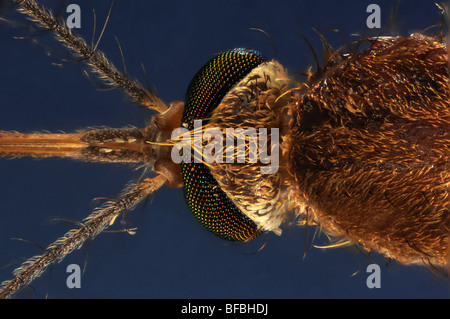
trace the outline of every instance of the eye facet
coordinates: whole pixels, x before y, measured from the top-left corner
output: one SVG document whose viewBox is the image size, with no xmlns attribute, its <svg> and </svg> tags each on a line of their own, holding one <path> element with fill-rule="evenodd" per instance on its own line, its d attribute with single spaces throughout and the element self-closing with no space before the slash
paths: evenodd
<svg viewBox="0 0 450 319">
<path fill-rule="evenodd" d="M 260 235 L 261 231 L 255 223 L 243 213 L 236 206 L 221 189 L 207 166 L 201 163 L 181 163 L 183 180 L 184 184 L 183 189 L 186 203 L 193 216 L 210 232 L 222 238 L 232 241 L 244 241 L 252 239 Z M 194 129 L 194 119 L 205 119 L 219 104 L 228 91 L 254 68 L 267 60 L 258 52 L 246 49 L 238 48 L 221 53 L 212 59 L 195 75 L 188 88 L 185 100 L 185 107 L 182 119 L 183 126 L 190 130 Z M 205 125 L 208 120 L 203 120 Z"/>
<path fill-rule="evenodd" d="M 193 129 L 193 121 L 196 119 L 204 119 L 210 112 L 216 108 L 226 94 L 237 82 L 243 78 L 253 69 L 262 63 L 268 61 L 259 52 L 252 50 L 241 48 L 237 48 L 219 54 L 213 58 L 204 66 L 200 69 L 191 81 L 188 87 L 185 99 L 185 107 L 182 119 L 183 126 L 191 130 Z"/>
</svg>

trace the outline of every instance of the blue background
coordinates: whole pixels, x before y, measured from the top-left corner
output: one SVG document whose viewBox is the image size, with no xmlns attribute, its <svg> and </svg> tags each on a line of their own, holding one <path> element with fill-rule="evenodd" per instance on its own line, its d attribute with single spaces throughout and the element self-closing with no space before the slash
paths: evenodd
<svg viewBox="0 0 450 319">
<path fill-rule="evenodd" d="M 244 245 L 230 244 L 214 237 L 201 228 L 186 209 L 181 190 L 164 187 L 146 205 L 142 205 L 128 216 L 130 224 L 139 229 L 134 237 L 124 233 L 104 233 L 51 269 L 18 296 L 23 297 L 78 298 L 422 298 L 448 298 L 450 294 L 448 282 L 437 278 L 426 267 L 398 265 L 374 254 L 370 256 L 381 265 L 381 289 L 368 289 L 366 285 L 366 266 L 372 262 L 354 248 L 345 248 L 324 250 L 311 247 L 313 228 L 308 229 L 306 246 L 304 228 L 287 225 L 281 237 L 271 236 L 263 250 L 254 254 L 264 243 L 266 237 Z M 382 8 L 382 29 L 379 34 L 408 34 L 439 23 L 439 11 L 432 1 L 401 1 L 394 28 L 388 28 L 390 11 L 398 1 L 205 1 L 116 1 L 105 33 L 99 47 L 120 68 L 122 63 L 114 34 L 123 47 L 128 73 L 145 83 L 141 62 L 145 65 L 151 85 L 164 101 L 183 99 L 187 85 L 194 74 L 214 53 L 234 47 L 251 47 L 272 58 L 275 54 L 270 41 L 263 33 L 248 30 L 252 27 L 260 28 L 269 33 L 276 46 L 277 57 L 295 78 L 314 63 L 313 55 L 299 34 L 304 34 L 320 54 L 322 45 L 313 27 L 323 32 L 335 48 L 346 42 L 330 29 L 338 29 L 349 41 L 356 32 L 364 36 L 371 34 L 365 25 L 367 4 L 377 2 Z M 13 27 L 0 23 L 0 129 L 27 132 L 47 130 L 68 132 L 92 126 L 122 127 L 128 125 L 143 127 L 153 113 L 126 102 L 118 91 L 101 91 L 82 74 L 83 64 L 72 60 L 59 66 L 53 64 L 68 56 L 59 44 L 45 34 L 20 41 L 13 36 L 30 35 L 23 17 L 6 8 L 3 15 L 13 22 Z M 139 178 L 141 172 L 128 165 L 86 163 L 60 159 L 0 159 L 0 266 L 15 262 L 16 267 L 27 257 L 41 253 L 36 246 L 8 238 L 19 237 L 45 247 L 74 226 L 69 222 L 54 222 L 55 217 L 79 222 L 100 203 L 92 198 L 118 195 L 126 183 Z M 97 36 L 108 11 L 111 1 L 78 1 L 82 11 L 82 29 L 75 31 L 91 42 L 93 7 L 97 15 Z M 87 267 L 79 290 L 66 288 L 66 266 L 74 262 L 82 267 L 86 263 Z M 64 11 L 59 1 L 40 1 L 57 11 Z M 0 271 L 0 281 L 11 278 L 12 266 Z M 327 244 L 326 238 L 322 235 L 314 244 Z"/>
</svg>

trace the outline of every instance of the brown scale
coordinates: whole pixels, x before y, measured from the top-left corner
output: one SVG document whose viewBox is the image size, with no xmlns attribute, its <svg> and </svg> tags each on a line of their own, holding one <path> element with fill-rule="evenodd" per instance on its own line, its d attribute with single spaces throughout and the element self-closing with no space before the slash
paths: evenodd
<svg viewBox="0 0 450 319">
<path fill-rule="evenodd" d="M 337 58 L 335 53 L 321 72 L 311 77 L 308 90 L 293 97 L 289 105 L 293 115 L 290 139 L 289 170 L 292 176 L 287 182 L 292 184 L 293 200 L 298 207 L 306 208 L 325 232 L 340 237 L 344 237 L 370 251 L 376 250 L 402 263 L 430 263 L 443 266 L 448 262 L 450 225 L 450 199 L 449 194 L 450 172 L 450 117 L 447 48 L 442 38 L 414 34 L 408 37 L 382 38 L 373 40 L 371 49 L 357 54 L 351 54 Z"/>
</svg>

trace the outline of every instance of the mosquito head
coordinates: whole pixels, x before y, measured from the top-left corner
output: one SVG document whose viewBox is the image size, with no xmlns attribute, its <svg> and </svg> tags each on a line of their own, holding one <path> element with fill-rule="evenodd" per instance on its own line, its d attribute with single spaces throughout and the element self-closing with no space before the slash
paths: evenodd
<svg viewBox="0 0 450 319">
<path fill-rule="evenodd" d="M 180 176 L 186 203 L 193 216 L 210 232 L 222 238 L 233 241 L 247 241 L 259 236 L 264 230 L 277 230 L 280 223 L 280 218 L 272 218 L 274 211 L 279 212 L 280 188 L 280 174 L 274 174 L 268 180 L 261 176 L 261 162 L 248 164 L 240 162 L 237 167 L 223 161 L 223 151 L 229 149 L 221 144 L 226 138 L 224 134 L 228 128 L 246 128 L 251 125 L 253 129 L 281 127 L 283 110 L 282 105 L 287 105 L 286 101 L 277 99 L 286 91 L 284 82 L 277 82 L 277 78 L 286 78 L 282 67 L 276 61 L 269 61 L 257 51 L 241 48 L 237 48 L 216 55 L 199 70 L 188 87 L 184 104 L 180 102 L 172 103 L 166 112 L 158 115 L 151 122 L 163 132 L 172 132 L 171 140 L 165 141 L 172 146 L 171 159 L 167 156 L 155 163 L 155 170 L 162 174 L 169 172 L 181 172 Z M 233 154 L 230 158 L 234 162 L 241 153 L 249 155 L 253 151 L 247 146 Z M 262 195 L 256 202 L 255 209 L 249 209 L 256 193 Z M 275 136 L 270 133 L 265 135 L 265 142 L 275 140 Z M 244 173 L 238 176 L 229 172 L 237 169 Z M 270 204 L 264 208 L 259 206 L 268 199 Z M 262 220 L 256 217 L 261 211 L 265 216 Z M 235 191 L 228 186 L 236 185 Z M 234 148 L 236 136 L 232 142 Z M 264 180 L 271 181 L 264 185 Z M 280 148 L 278 144 L 272 148 Z M 275 172 L 279 169 L 277 163 Z M 211 131 L 217 133 L 212 136 Z"/>
</svg>

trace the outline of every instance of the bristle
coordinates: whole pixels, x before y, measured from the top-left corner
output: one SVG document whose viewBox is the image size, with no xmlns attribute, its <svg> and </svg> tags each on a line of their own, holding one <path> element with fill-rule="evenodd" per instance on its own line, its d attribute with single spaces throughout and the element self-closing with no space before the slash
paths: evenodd
<svg viewBox="0 0 450 319">
<path fill-rule="evenodd" d="M 422 258 L 442 267 L 446 263 L 450 223 L 448 182 L 449 178 L 450 134 L 448 128 L 450 123 L 447 50 L 441 39 L 415 34 L 409 37 L 383 38 L 369 50 L 353 55 L 349 55 L 335 67 L 326 71 L 326 78 L 320 86 L 312 83 L 310 89 L 296 98 L 291 106 L 294 118 L 291 144 L 290 170 L 294 175 L 292 183 L 299 205 L 309 207 L 324 231 L 334 236 L 344 236 L 354 243 L 359 243 L 369 251 L 375 250 L 402 263 L 421 263 Z"/>
</svg>

